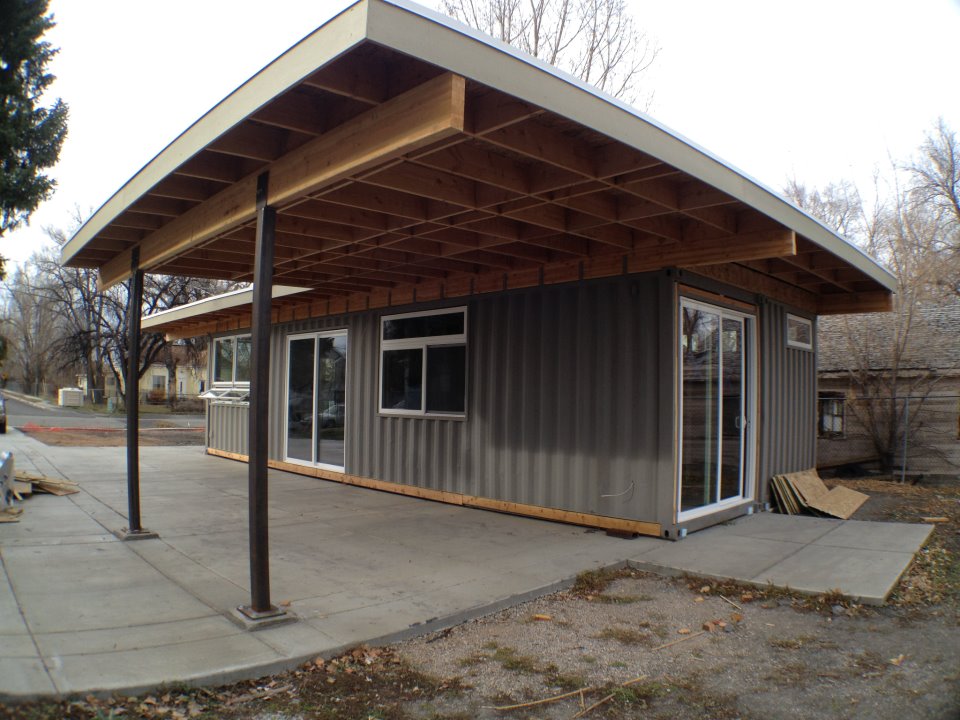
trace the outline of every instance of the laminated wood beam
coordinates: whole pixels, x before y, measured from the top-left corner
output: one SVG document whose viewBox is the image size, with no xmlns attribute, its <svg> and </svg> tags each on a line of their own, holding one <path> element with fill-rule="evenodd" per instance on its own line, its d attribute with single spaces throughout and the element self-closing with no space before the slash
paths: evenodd
<svg viewBox="0 0 960 720">
<path fill-rule="evenodd" d="M 255 170 L 262 163 L 246 160 L 240 157 L 222 154 L 204 150 L 185 162 L 175 170 L 174 176 L 186 177 L 229 184 L 237 181 Z M 195 199 L 204 200 L 205 196 Z"/>
<path fill-rule="evenodd" d="M 761 258 L 789 256 L 796 252 L 796 240 L 794 231 L 784 230 L 753 233 L 702 241 L 666 244 L 658 247 L 640 248 L 628 257 L 628 272 L 640 272 L 672 266 L 695 267 L 701 265 L 709 265 Z"/>
<path fill-rule="evenodd" d="M 349 123 L 314 139 L 269 165 L 270 185 L 268 203 L 279 206 L 436 141 L 463 131 L 465 104 L 465 80 L 460 76 L 445 74 L 371 109 Z M 255 213 L 256 175 L 251 175 L 225 189 L 149 236 L 142 242 L 140 268 L 149 269 L 190 248 L 252 219 Z M 130 276 L 130 254 L 124 252 L 100 268 L 100 286 L 105 289 Z"/>
<path fill-rule="evenodd" d="M 875 312 L 887 312 L 893 310 L 893 298 L 892 293 L 880 291 L 872 292 L 847 293 L 818 296 L 817 304 L 817 314 L 824 315 Z"/>
<path fill-rule="evenodd" d="M 728 264 L 693 267 L 692 272 L 769 297 L 777 301 L 811 312 L 816 312 L 816 298 L 814 294 L 792 285 L 778 280 L 762 272 L 741 264 Z"/>
</svg>

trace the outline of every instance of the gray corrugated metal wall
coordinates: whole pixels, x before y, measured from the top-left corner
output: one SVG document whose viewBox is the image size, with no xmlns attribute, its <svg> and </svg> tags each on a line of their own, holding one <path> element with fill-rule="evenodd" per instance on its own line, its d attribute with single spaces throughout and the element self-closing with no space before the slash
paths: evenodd
<svg viewBox="0 0 960 720">
<path fill-rule="evenodd" d="M 769 300 L 761 306 L 760 327 L 761 384 L 760 389 L 760 456 L 758 481 L 761 489 L 761 501 L 768 500 L 770 477 L 774 474 L 797 471 L 815 466 L 816 450 L 816 359 L 815 352 L 787 347 L 786 342 L 786 316 L 789 308 Z M 790 310 L 793 314 L 810 317 L 802 312 Z"/>
<path fill-rule="evenodd" d="M 244 405 L 232 405 L 218 404 L 211 402 L 208 408 L 208 423 L 207 427 L 208 447 L 234 453 L 248 454 L 248 407 Z"/>
<path fill-rule="evenodd" d="M 379 311 L 292 323 L 276 329 L 272 337 L 271 427 L 270 456 L 282 460 L 286 337 L 295 333 L 347 327 L 349 348 L 346 472 L 383 480 L 534 505 L 652 521 L 670 521 L 655 516 L 661 486 L 672 494 L 672 479 L 657 481 L 658 404 L 658 277 L 637 277 L 471 298 L 468 304 L 468 415 L 466 420 L 383 417 L 378 414 Z M 210 405 L 210 446 L 233 452 L 247 452 L 245 408 Z"/>
<path fill-rule="evenodd" d="M 656 471 L 658 373 L 656 349 L 657 315 L 656 278 L 644 278 L 533 290 L 470 300 L 468 319 L 468 416 L 465 421 L 383 417 L 377 413 L 378 315 L 363 315 L 351 327 L 350 366 L 354 373 L 350 382 L 351 413 L 346 471 L 385 480 L 534 505 L 654 521 L 658 486 Z"/>
<path fill-rule="evenodd" d="M 441 305 L 468 305 L 468 415 L 466 420 L 383 417 L 377 413 L 380 315 L 404 312 L 404 308 L 289 323 L 274 329 L 271 340 L 270 458 L 283 459 L 287 337 L 296 333 L 348 328 L 347 473 L 441 490 L 542 506 L 671 524 L 674 487 L 672 458 L 658 458 L 658 447 L 672 450 L 674 418 L 663 408 L 673 403 L 673 366 L 667 367 L 659 345 L 673 335 L 672 323 L 664 323 L 659 308 L 674 297 L 657 275 L 510 292 Z M 760 409 L 758 478 L 761 501 L 766 499 L 770 474 L 813 467 L 815 456 L 815 358 L 813 353 L 785 346 L 786 306 L 766 301 L 760 306 Z M 209 446 L 245 455 L 247 451 L 247 408 L 211 404 L 208 413 Z"/>
</svg>

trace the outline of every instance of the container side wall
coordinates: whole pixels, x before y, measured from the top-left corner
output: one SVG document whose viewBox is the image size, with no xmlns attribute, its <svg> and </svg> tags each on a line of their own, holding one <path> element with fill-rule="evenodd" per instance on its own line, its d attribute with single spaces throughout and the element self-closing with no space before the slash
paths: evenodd
<svg viewBox="0 0 960 720">
<path fill-rule="evenodd" d="M 759 501 L 769 502 L 769 484 L 771 475 L 802 470 L 814 467 L 816 459 L 816 359 L 814 351 L 792 348 L 787 345 L 786 328 L 788 313 L 810 317 L 780 304 L 768 301 L 760 308 L 760 418 Z"/>
</svg>

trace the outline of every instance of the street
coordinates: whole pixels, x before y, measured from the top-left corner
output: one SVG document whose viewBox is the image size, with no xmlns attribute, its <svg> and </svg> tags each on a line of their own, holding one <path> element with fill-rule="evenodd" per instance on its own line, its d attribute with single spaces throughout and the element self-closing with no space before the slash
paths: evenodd
<svg viewBox="0 0 960 720">
<path fill-rule="evenodd" d="M 7 394 L 6 403 L 8 432 L 29 423 L 42 426 L 55 427 L 77 427 L 122 428 L 126 427 L 126 418 L 122 411 L 114 414 L 109 414 L 71 408 L 63 408 L 47 403 L 40 405 L 19 400 Z M 141 428 L 166 427 L 198 427 L 204 425 L 205 419 L 204 414 L 179 414 L 150 412 L 141 414 L 140 421 Z"/>
</svg>

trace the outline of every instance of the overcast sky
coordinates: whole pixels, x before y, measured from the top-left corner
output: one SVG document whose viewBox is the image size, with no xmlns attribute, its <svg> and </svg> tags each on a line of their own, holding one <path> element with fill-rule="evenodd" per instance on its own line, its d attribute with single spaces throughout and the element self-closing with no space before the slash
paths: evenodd
<svg viewBox="0 0 960 720">
<path fill-rule="evenodd" d="M 888 169 L 890 157 L 909 157 L 938 116 L 960 132 L 960 93 L 956 85 L 960 31 L 960 0 L 808 0 L 799 4 L 764 0 L 628 0 L 637 20 L 662 49 L 645 82 L 654 93 L 650 115 L 776 190 L 792 176 L 812 186 L 847 178 L 869 186 L 874 169 Z M 157 4 L 117 0 L 51 0 L 57 26 L 46 37 L 61 51 L 51 67 L 58 78 L 51 91 L 70 105 L 69 135 L 54 174 L 59 184 L 56 195 L 35 213 L 30 226 L 0 239 L 0 255 L 21 262 L 44 243 L 44 226 L 69 229 L 78 210 L 85 218 L 186 127 L 254 73 L 347 4 L 346 0 L 323 1 L 169 0 Z"/>
</svg>

